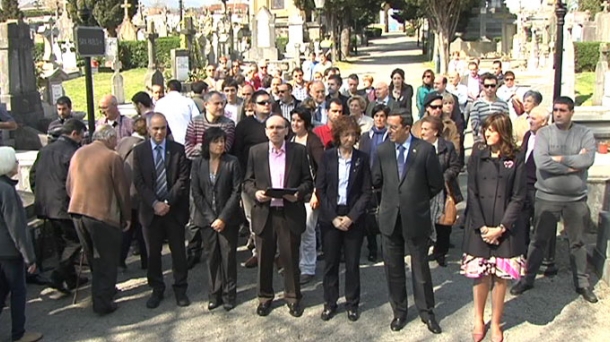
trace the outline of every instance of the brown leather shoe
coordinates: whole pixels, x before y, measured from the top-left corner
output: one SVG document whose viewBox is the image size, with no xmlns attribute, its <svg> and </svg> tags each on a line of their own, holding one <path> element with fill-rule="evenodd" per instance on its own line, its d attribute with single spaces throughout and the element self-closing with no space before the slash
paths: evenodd
<svg viewBox="0 0 610 342">
<path fill-rule="evenodd" d="M 241 264 L 242 267 L 249 268 L 253 268 L 258 266 L 258 258 L 255 256 L 253 256 L 251 257 Z"/>
</svg>

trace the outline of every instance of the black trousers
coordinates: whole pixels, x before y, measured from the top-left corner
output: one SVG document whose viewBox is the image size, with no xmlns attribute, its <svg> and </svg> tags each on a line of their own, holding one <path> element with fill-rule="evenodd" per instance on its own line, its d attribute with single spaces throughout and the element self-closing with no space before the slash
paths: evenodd
<svg viewBox="0 0 610 342">
<path fill-rule="evenodd" d="M 26 289 L 26 278 L 25 271 L 26 267 L 23 258 L 19 257 L 14 259 L 0 259 L 0 314 L 2 314 L 9 292 L 11 296 L 10 300 L 11 328 L 11 335 L 13 341 L 21 339 L 25 332 L 26 315 L 25 314 L 27 294 Z"/>
<path fill-rule="evenodd" d="M 234 303 L 236 296 L 237 266 L 237 258 L 236 260 L 239 229 L 238 225 L 226 226 L 222 232 L 218 233 L 210 227 L 200 229 L 203 240 L 203 253 L 207 261 L 207 268 L 209 287 L 209 300 L 217 302 Z"/>
<path fill-rule="evenodd" d="M 348 231 L 343 231 L 336 228 L 331 224 L 325 223 L 321 223 L 321 230 L 324 237 L 324 243 L 323 248 L 325 256 L 325 263 L 323 283 L 325 305 L 336 308 L 339 297 L 339 272 L 341 256 L 343 250 L 345 261 L 345 288 L 346 308 L 351 309 L 357 309 L 360 299 L 360 275 L 359 270 L 361 249 L 365 233 L 363 225 L 359 222 L 351 227 Z"/>
<path fill-rule="evenodd" d="M 450 241 L 450 237 L 452 229 L 452 226 L 436 224 L 435 225 L 437 235 L 437 239 L 434 245 L 433 254 L 440 256 L 444 256 L 448 253 L 449 249 Z"/>
<path fill-rule="evenodd" d="M 133 240 L 135 238 L 139 246 L 141 267 L 144 269 L 147 268 L 148 262 L 148 258 L 145 241 L 144 240 L 141 224 L 139 223 L 137 210 L 132 210 L 132 219 L 129 231 L 123 232 L 123 240 L 121 250 L 121 255 L 120 259 L 121 263 L 125 263 L 127 257 Z"/>
<path fill-rule="evenodd" d="M 584 242 L 584 233 L 589 221 L 589 211 L 586 200 L 571 202 L 551 202 L 536 198 L 535 203 L 535 215 L 534 222 L 535 228 L 534 235 L 529 247 L 525 280 L 526 284 L 533 284 L 537 273 L 541 265 L 548 244 L 551 239 L 556 236 L 557 223 L 561 217 L 563 220 L 565 229 L 567 233 L 569 242 L 570 262 L 573 274 L 573 280 L 576 288 L 585 288 L 589 287 L 589 282 L 586 270 L 587 262 L 587 255 L 586 246 Z"/>
<path fill-rule="evenodd" d="M 104 312 L 112 307 L 117 279 L 117 270 L 119 262 L 122 235 L 120 228 L 109 225 L 101 221 L 85 216 L 75 215 L 73 219 L 77 232 L 91 269 L 92 277 L 92 292 L 93 310 L 96 312 Z"/>
<path fill-rule="evenodd" d="M 148 256 L 148 266 L 147 275 L 149 287 L 152 287 L 154 292 L 163 293 L 165 289 L 165 285 L 162 270 L 162 249 L 165 238 L 167 239 L 171 254 L 172 262 L 172 271 L 174 278 L 174 282 L 173 287 L 175 292 L 186 293 L 188 270 L 186 261 L 185 238 L 185 227 L 177 222 L 170 214 L 163 216 L 154 216 L 150 226 L 143 226 L 144 238 L 147 246 Z"/>
<path fill-rule="evenodd" d="M 301 236 L 294 234 L 288 226 L 282 208 L 271 208 L 270 210 L 267 222 L 263 230 L 260 235 L 256 235 L 256 246 L 258 258 L 258 296 L 261 303 L 273 300 L 274 296 L 273 282 L 274 264 L 276 253 L 276 248 L 279 247 L 279 255 L 280 263 L 284 269 L 284 299 L 289 303 L 297 303 L 302 297 L 300 283 L 299 254 Z"/>
<path fill-rule="evenodd" d="M 517 224 L 526 232 L 525 236 L 526 240 L 524 243 L 529 247 L 530 241 L 531 229 L 534 223 L 535 207 L 535 199 L 536 189 L 532 187 L 528 186 L 528 189 L 522 210 L 522 214 L 518 217 Z"/>
<path fill-rule="evenodd" d="M 51 279 L 58 282 L 66 281 L 69 286 L 75 285 L 77 275 L 75 269 L 74 263 L 78 256 L 81 250 L 81 243 L 73 222 L 72 220 L 62 219 L 49 219 L 48 221 L 53 227 L 54 234 L 60 234 L 56 236 L 57 240 L 59 264 L 55 270 L 51 273 Z"/>
<path fill-rule="evenodd" d="M 410 252 L 411 258 L 413 290 L 415 303 L 421 318 L 426 319 L 433 314 L 433 310 L 435 303 L 431 275 L 427 259 L 429 241 L 429 237 L 407 238 L 403 236 L 402 223 L 399 215 L 393 233 L 389 235 L 382 234 L 382 240 L 384 263 L 385 270 L 389 291 L 390 301 L 395 317 L 406 317 L 408 305 L 407 300 L 406 278 L 404 258 L 405 254 L 405 244 Z"/>
<path fill-rule="evenodd" d="M 193 221 L 196 209 L 193 198 L 191 192 L 189 192 L 189 199 L 190 203 L 189 208 L 189 221 L 187 224 L 187 229 L 189 233 L 188 238 L 187 255 L 196 259 L 200 259 L 202 254 L 202 228 L 194 224 Z"/>
</svg>

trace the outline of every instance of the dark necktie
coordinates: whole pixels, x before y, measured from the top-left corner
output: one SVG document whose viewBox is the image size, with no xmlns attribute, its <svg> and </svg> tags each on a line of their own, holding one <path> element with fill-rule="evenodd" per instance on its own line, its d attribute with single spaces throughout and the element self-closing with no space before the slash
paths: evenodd
<svg viewBox="0 0 610 342">
<path fill-rule="evenodd" d="M 159 201 L 160 200 L 165 200 L 167 195 L 167 180 L 165 164 L 162 156 L 163 150 L 161 146 L 157 145 L 155 148 L 156 154 L 155 162 L 156 180 L 155 193 Z"/>
<path fill-rule="evenodd" d="M 315 118 L 314 120 L 318 122 L 321 122 L 322 117 L 321 108 L 323 107 L 319 106 L 318 106 L 316 111 L 315 114 Z"/>
<path fill-rule="evenodd" d="M 402 179 L 404 171 L 405 165 L 405 148 L 403 145 L 399 145 L 398 148 L 399 151 L 397 159 L 398 171 L 399 179 Z"/>
</svg>

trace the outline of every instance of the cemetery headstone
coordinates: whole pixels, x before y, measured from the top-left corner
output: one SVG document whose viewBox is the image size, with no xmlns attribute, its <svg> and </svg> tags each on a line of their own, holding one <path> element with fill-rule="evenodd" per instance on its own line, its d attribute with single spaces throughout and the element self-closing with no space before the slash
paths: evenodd
<svg viewBox="0 0 610 342">
<path fill-rule="evenodd" d="M 267 7 L 261 7 L 255 16 L 255 22 L 253 36 L 254 41 L 253 42 L 252 47 L 248 52 L 247 59 L 254 60 L 264 59 L 271 60 L 277 60 L 279 53 L 276 47 L 275 30 L 275 16 L 271 13 Z"/>
<path fill-rule="evenodd" d="M 137 35 L 136 33 L 137 29 L 132 22 L 130 17 L 128 11 L 131 5 L 128 0 L 124 0 L 124 2 L 121 6 L 124 10 L 124 17 L 119 29 L 118 36 L 120 40 L 125 41 L 133 41 L 137 40 Z"/>
<path fill-rule="evenodd" d="M 112 68 L 114 60 L 119 57 L 118 50 L 118 38 L 114 37 L 107 37 L 105 42 L 106 44 L 105 63 L 105 67 L 109 67 Z"/>
<path fill-rule="evenodd" d="M 120 73 L 121 66 L 121 62 L 116 57 L 113 63 L 113 68 L 114 72 L 111 78 L 112 88 L 112 93 L 116 98 L 118 103 L 121 104 L 125 103 L 124 81 L 123 77 Z"/>
<path fill-rule="evenodd" d="M 289 17 L 288 21 L 289 29 L 288 36 L 289 40 L 286 47 L 286 51 L 291 55 L 296 52 L 295 46 L 302 46 L 304 42 L 304 20 L 300 13 L 295 13 Z"/>
<path fill-rule="evenodd" d="M 563 45 L 564 49 L 563 53 L 562 70 L 562 78 L 561 95 L 570 97 L 574 99 L 575 89 L 575 59 L 574 44 L 572 39 L 570 27 L 565 26 L 564 29 L 564 38 Z"/>
<path fill-rule="evenodd" d="M 183 82 L 188 80 L 189 78 L 190 65 L 189 64 L 189 51 L 184 49 L 171 49 L 171 62 L 172 78 Z"/>
<path fill-rule="evenodd" d="M 15 140 L 15 149 L 35 149 L 41 147 L 39 136 L 31 131 L 32 127 L 39 128 L 43 113 L 40 96 L 37 86 L 33 57 L 33 42 L 31 38 L 29 25 L 21 21 L 10 21 L 0 24 L 0 76 L 0 102 L 6 105 L 6 108 L 19 123 L 29 126 L 29 130 L 19 129 L 13 133 Z"/>
<path fill-rule="evenodd" d="M 57 37 L 59 41 L 70 41 L 74 39 L 73 34 L 74 24 L 72 20 L 69 16 L 69 14 L 65 7 L 66 1 L 64 1 L 64 7 L 62 14 L 59 18 L 56 24 L 58 31 L 58 37 Z"/>
<path fill-rule="evenodd" d="M 603 42 L 610 42 L 610 14 L 609 10 L 610 4 L 607 0 L 602 3 L 603 11 L 599 12 L 595 15 L 596 35 L 596 41 Z"/>
<path fill-rule="evenodd" d="M 66 73 L 72 77 L 72 74 L 79 74 L 79 69 L 77 65 L 77 58 L 76 54 L 74 50 L 75 47 L 72 41 L 66 41 L 62 46 L 62 57 L 63 69 Z"/>
<path fill-rule="evenodd" d="M 164 85 L 164 78 L 162 73 L 158 69 L 157 61 L 156 56 L 156 39 L 158 38 L 158 34 L 155 31 L 155 26 L 153 21 L 149 21 L 147 25 L 148 54 L 148 68 L 147 72 L 145 76 L 145 84 L 148 90 L 152 90 L 152 85 Z"/>
<path fill-rule="evenodd" d="M 592 103 L 594 106 L 601 105 L 604 96 L 605 80 L 606 73 L 608 70 L 608 54 L 610 51 L 609 47 L 607 43 L 601 43 L 599 49 L 599 58 L 595 70 L 596 79 L 592 99 Z"/>
</svg>

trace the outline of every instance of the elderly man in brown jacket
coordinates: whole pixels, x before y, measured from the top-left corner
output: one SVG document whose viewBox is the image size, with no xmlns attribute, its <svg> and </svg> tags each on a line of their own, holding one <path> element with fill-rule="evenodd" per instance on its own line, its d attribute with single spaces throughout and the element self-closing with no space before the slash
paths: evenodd
<svg viewBox="0 0 610 342">
<path fill-rule="evenodd" d="M 109 124 L 98 127 L 93 136 L 93 142 L 77 151 L 72 158 L 66 184 L 67 193 L 70 198 L 68 213 L 72 215 L 78 235 L 91 267 L 92 275 L 92 299 L 94 312 L 103 315 L 114 312 L 117 307 L 113 300 L 117 278 L 117 271 L 121 246 L 122 229 L 130 226 L 131 213 L 129 187 L 129 183 L 125 175 L 123 160 L 114 150 L 117 144 L 117 132 Z"/>
</svg>

